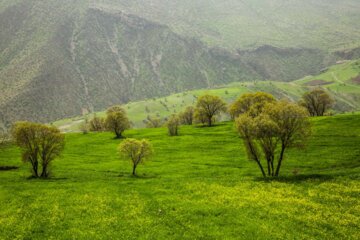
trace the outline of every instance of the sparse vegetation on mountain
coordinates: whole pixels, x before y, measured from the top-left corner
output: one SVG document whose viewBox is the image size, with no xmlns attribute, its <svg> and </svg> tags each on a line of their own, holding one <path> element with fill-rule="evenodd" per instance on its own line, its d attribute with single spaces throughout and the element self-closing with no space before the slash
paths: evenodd
<svg viewBox="0 0 360 240">
<path fill-rule="evenodd" d="M 302 96 L 300 103 L 300 104 L 306 108 L 311 116 L 324 116 L 325 113 L 333 106 L 334 102 L 333 98 L 329 95 L 329 93 L 322 89 L 318 88 L 306 93 Z"/>
<path fill-rule="evenodd" d="M 16 144 L 21 148 L 22 152 L 22 160 L 31 164 L 33 177 L 37 177 L 48 178 L 50 174 L 50 166 L 51 162 L 61 154 L 64 148 L 65 142 L 65 137 L 60 132 L 57 128 L 40 124 L 27 122 L 19 122 L 14 125 L 12 132 L 12 136 Z M 41 168 L 41 175 L 40 172 L 40 166 Z"/>
<path fill-rule="evenodd" d="M 221 113 L 226 111 L 226 104 L 223 99 L 217 96 L 211 95 L 205 94 L 207 95 L 200 96 L 197 101 L 196 106 L 196 114 L 198 119 L 199 117 L 202 121 L 205 117 L 206 118 L 207 124 L 210 128 L 213 124 L 214 118 L 215 117 Z"/>
<path fill-rule="evenodd" d="M 105 125 L 107 130 L 110 131 L 114 132 L 116 136 L 116 138 L 122 138 L 122 133 L 126 130 L 130 128 L 131 126 L 130 122 L 128 118 L 125 109 L 118 105 L 109 108 L 106 113 Z"/>
<path fill-rule="evenodd" d="M 132 164 L 132 174 L 136 176 L 136 170 L 138 165 L 145 162 L 145 160 L 149 159 L 153 153 L 153 149 L 151 144 L 148 140 L 144 139 L 140 140 L 134 139 L 130 139 L 130 138 L 125 140 L 119 145 L 118 149 L 119 151 L 126 159 L 131 160 Z"/>
</svg>

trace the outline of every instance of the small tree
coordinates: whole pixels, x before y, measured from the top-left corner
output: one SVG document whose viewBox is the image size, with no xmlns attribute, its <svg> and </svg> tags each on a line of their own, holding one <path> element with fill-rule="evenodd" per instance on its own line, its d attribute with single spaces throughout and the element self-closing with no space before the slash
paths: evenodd
<svg viewBox="0 0 360 240">
<path fill-rule="evenodd" d="M 146 127 L 149 128 L 160 128 L 163 124 L 163 123 L 162 119 L 161 119 L 157 117 L 151 117 L 149 115 L 145 121 L 146 121 Z"/>
<path fill-rule="evenodd" d="M 300 105 L 304 106 L 308 111 L 311 116 L 324 116 L 325 113 L 333 106 L 334 102 L 333 98 L 324 90 L 322 89 L 315 89 L 313 90 L 305 93 L 302 97 L 301 102 L 300 100 Z"/>
<path fill-rule="evenodd" d="M 226 112 L 226 104 L 220 97 L 211 95 L 202 95 L 204 96 L 199 97 L 197 101 L 196 108 L 199 115 L 200 113 L 202 117 L 206 117 L 208 126 L 212 126 L 213 124 L 214 117 L 222 112 Z"/>
<path fill-rule="evenodd" d="M 190 106 L 189 106 L 181 113 L 180 113 L 179 117 L 182 124 L 188 125 L 192 125 L 194 120 L 194 107 Z"/>
<path fill-rule="evenodd" d="M 275 102 L 275 98 L 270 94 L 262 92 L 257 92 L 255 93 L 247 93 L 240 96 L 235 102 L 230 105 L 229 110 L 230 115 L 232 119 L 234 119 L 239 116 L 239 115 L 244 113 L 248 113 L 253 116 L 255 116 L 259 114 L 267 103 Z"/>
<path fill-rule="evenodd" d="M 136 176 L 136 169 L 139 164 L 150 158 L 153 153 L 153 149 L 151 144 L 148 140 L 142 139 L 143 140 L 130 139 L 126 139 L 120 144 L 118 149 L 121 155 L 131 160 L 133 167 L 132 174 Z"/>
<path fill-rule="evenodd" d="M 283 101 L 268 104 L 264 107 L 262 112 L 257 116 L 253 116 L 248 113 L 240 115 L 236 120 L 236 127 L 241 137 L 243 137 L 245 146 L 247 151 L 248 157 L 256 162 L 265 178 L 266 175 L 261 160 L 264 157 L 267 164 L 268 176 L 278 176 L 284 159 L 286 149 L 292 147 L 296 147 L 300 148 L 304 146 L 311 132 L 310 123 L 308 119 L 308 115 L 305 109 L 295 104 Z M 278 152 L 276 169 L 274 166 L 277 152 Z"/>
<path fill-rule="evenodd" d="M 105 119 L 103 118 L 97 117 L 95 113 L 94 116 L 91 120 L 90 119 L 88 126 L 89 124 L 89 130 L 92 132 L 101 132 L 106 130 L 105 123 Z"/>
<path fill-rule="evenodd" d="M 83 134 L 87 134 L 89 131 L 89 122 L 87 118 L 85 118 L 83 122 L 80 124 L 79 129 Z"/>
<path fill-rule="evenodd" d="M 48 126 L 40 124 L 27 122 L 18 122 L 13 126 L 12 131 L 12 135 L 15 142 L 22 150 L 22 160 L 25 162 L 30 162 L 32 169 L 32 173 L 35 178 L 40 176 L 46 178 L 49 176 L 49 168 L 50 164 L 55 158 L 59 156 L 64 148 L 64 135 L 60 133 L 58 129 L 52 126 Z M 39 165 L 41 165 L 42 169 L 41 175 L 39 173 Z"/>
<path fill-rule="evenodd" d="M 167 123 L 168 131 L 169 135 L 172 136 L 176 136 L 178 135 L 178 131 L 180 124 L 180 120 L 176 115 L 172 115 L 168 121 Z"/>
<path fill-rule="evenodd" d="M 130 121 L 129 120 L 126 114 L 126 111 L 120 106 L 113 106 L 108 109 L 106 114 L 107 114 L 106 120 L 105 121 L 106 129 L 115 133 L 116 137 L 117 138 L 121 138 L 123 132 L 131 127 Z"/>
<path fill-rule="evenodd" d="M 205 112 L 200 109 L 195 109 L 194 112 L 194 122 L 197 123 L 206 124 L 208 120 L 207 121 L 207 117 L 205 113 Z M 215 122 L 215 120 L 213 116 L 212 122 Z"/>
</svg>

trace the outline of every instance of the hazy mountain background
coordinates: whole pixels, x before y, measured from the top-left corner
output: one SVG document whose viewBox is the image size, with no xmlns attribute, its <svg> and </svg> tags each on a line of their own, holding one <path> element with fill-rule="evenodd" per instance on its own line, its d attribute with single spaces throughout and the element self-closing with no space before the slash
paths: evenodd
<svg viewBox="0 0 360 240">
<path fill-rule="evenodd" d="M 5 125 L 16 120 L 49 121 L 93 111 L 101 110 L 113 104 L 166 95 L 187 90 L 211 87 L 232 82 L 262 80 L 291 81 L 309 75 L 316 75 L 323 69 L 342 59 L 360 59 L 360 1 L 356 0 L 215 0 L 131 0 L 0 0 L 0 122 Z"/>
</svg>

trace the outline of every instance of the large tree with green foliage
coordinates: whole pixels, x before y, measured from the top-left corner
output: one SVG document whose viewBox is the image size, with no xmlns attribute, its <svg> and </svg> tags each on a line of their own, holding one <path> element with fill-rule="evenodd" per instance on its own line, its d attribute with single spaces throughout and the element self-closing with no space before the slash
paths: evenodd
<svg viewBox="0 0 360 240">
<path fill-rule="evenodd" d="M 239 116 L 236 120 L 236 126 L 239 133 L 242 138 L 247 151 L 248 157 L 256 162 L 265 178 L 266 174 L 262 163 L 262 158 L 264 158 L 267 164 L 267 176 L 279 176 L 280 171 L 284 158 L 286 150 L 291 147 L 295 147 L 300 148 L 304 146 L 311 133 L 311 127 L 306 109 L 296 104 L 284 101 L 283 101 L 266 104 L 261 112 L 257 116 L 253 116 L 247 112 Z"/>
<path fill-rule="evenodd" d="M 217 96 L 213 95 L 206 94 L 198 98 L 196 106 L 196 111 L 200 116 L 201 117 L 205 117 L 207 121 L 207 126 L 212 126 L 213 124 L 214 117 L 219 114 L 223 112 L 226 112 L 226 104 L 223 99 Z"/>
<path fill-rule="evenodd" d="M 12 131 L 12 135 L 15 142 L 22 150 L 22 161 L 31 163 L 32 169 L 32 173 L 34 177 L 41 177 L 45 178 L 49 177 L 50 171 L 50 165 L 53 160 L 60 155 L 64 148 L 65 143 L 65 139 L 63 134 L 56 128 L 52 126 L 49 126 L 36 123 L 26 122 L 19 122 L 13 125 Z M 39 172 L 41 166 L 41 175 Z"/>
<path fill-rule="evenodd" d="M 121 138 L 123 132 L 131 127 L 131 124 L 128 118 L 125 110 L 120 106 L 113 106 L 108 109 L 106 113 L 105 125 L 108 131 L 111 131 L 115 133 L 116 137 L 117 138 Z"/>
<path fill-rule="evenodd" d="M 137 166 L 141 163 L 144 163 L 145 160 L 149 159 L 153 153 L 153 149 L 151 144 L 148 140 L 144 139 L 140 140 L 134 139 L 126 139 L 119 145 L 118 149 L 121 155 L 123 155 L 126 159 L 130 159 L 132 163 L 133 169 L 131 174 L 136 175 L 136 170 Z"/>
<path fill-rule="evenodd" d="M 267 103 L 273 102 L 276 100 L 275 99 L 271 94 L 262 92 L 258 92 L 254 93 L 246 93 L 242 95 L 234 102 L 230 105 L 229 110 L 230 116 L 234 119 L 240 115 L 240 114 L 247 113 L 253 116 L 255 116 L 259 114 Z"/>
<path fill-rule="evenodd" d="M 304 93 L 301 100 L 300 101 L 300 105 L 304 106 L 308 111 L 311 116 L 322 116 L 333 106 L 334 102 L 333 98 L 324 90 L 319 88 L 318 88 L 308 92 Z"/>
</svg>

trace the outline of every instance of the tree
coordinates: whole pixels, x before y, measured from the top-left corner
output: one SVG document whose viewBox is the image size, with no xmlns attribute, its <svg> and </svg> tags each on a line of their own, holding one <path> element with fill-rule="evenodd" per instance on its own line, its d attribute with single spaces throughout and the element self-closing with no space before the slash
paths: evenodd
<svg viewBox="0 0 360 240">
<path fill-rule="evenodd" d="M 61 154 L 65 146 L 64 135 L 60 133 L 60 132 L 57 128 L 53 127 L 48 127 L 44 125 L 40 125 L 38 130 L 39 146 L 39 153 L 41 161 L 42 170 L 41 177 L 45 178 L 49 177 L 50 171 L 49 172 L 49 167 L 52 161 Z"/>
<path fill-rule="evenodd" d="M 146 127 L 149 128 L 160 128 L 163 124 L 163 123 L 162 119 L 161 119 L 157 117 L 151 117 L 149 115 L 145 121 L 146 123 Z"/>
<path fill-rule="evenodd" d="M 306 109 L 298 105 L 284 101 L 270 103 L 264 106 L 263 111 L 256 116 L 253 116 L 247 112 L 239 116 L 236 120 L 236 126 L 239 133 L 243 140 L 249 159 L 254 160 L 259 167 L 265 178 L 266 174 L 262 165 L 262 158 L 265 158 L 267 165 L 267 176 L 279 176 L 280 171 L 286 150 L 291 147 L 296 147 L 300 148 L 304 146 L 311 133 L 311 128 Z M 277 158 L 277 165 L 275 169 L 275 161 Z"/>
<path fill-rule="evenodd" d="M 311 116 L 324 116 L 325 112 L 327 111 L 333 106 L 334 102 L 333 98 L 324 90 L 319 88 L 313 90 L 309 92 L 304 93 L 300 102 L 300 105 L 304 106 L 308 111 Z"/>
<path fill-rule="evenodd" d="M 222 112 L 226 112 L 226 104 L 220 97 L 211 95 L 204 95 L 200 97 L 199 97 L 197 101 L 196 108 L 198 112 L 202 117 L 206 117 L 208 126 L 212 126 L 213 124 L 214 117 Z"/>
<path fill-rule="evenodd" d="M 178 135 L 178 131 L 180 124 L 180 120 L 178 116 L 174 115 L 172 115 L 168 121 L 167 123 L 168 131 L 169 135 L 172 136 L 176 136 Z"/>
<path fill-rule="evenodd" d="M 194 120 L 194 107 L 190 106 L 189 106 L 181 113 L 180 113 L 179 117 L 182 124 L 188 125 L 192 125 Z"/>
<path fill-rule="evenodd" d="M 92 132 L 100 132 L 105 131 L 106 127 L 105 126 L 105 119 L 103 118 L 97 117 L 95 113 L 94 116 L 89 122 L 89 130 Z"/>
<path fill-rule="evenodd" d="M 120 154 L 127 158 L 131 160 L 133 167 L 132 174 L 136 176 L 136 169 L 139 164 L 150 158 L 153 153 L 153 149 L 151 144 L 148 140 L 142 139 L 143 140 L 130 139 L 126 139 L 120 144 L 118 149 Z"/>
<path fill-rule="evenodd" d="M 131 127 L 130 121 L 129 120 L 126 114 L 126 111 L 120 106 L 113 106 L 108 109 L 106 114 L 107 114 L 105 121 L 105 125 L 107 130 L 109 131 L 113 131 L 115 133 L 116 137 L 117 138 L 121 138 L 123 132 Z"/>
<path fill-rule="evenodd" d="M 49 167 L 52 161 L 61 154 L 65 144 L 64 137 L 57 128 L 40 124 L 28 122 L 18 122 L 13 126 L 12 131 L 12 135 L 15 142 L 22 150 L 22 160 L 25 162 L 30 162 L 32 169 L 32 173 L 34 177 L 41 177 L 45 178 L 49 177 Z M 39 164 L 42 168 L 42 172 L 39 175 Z"/>
<path fill-rule="evenodd" d="M 230 105 L 229 110 L 230 115 L 233 120 L 241 114 L 248 113 L 253 116 L 255 116 L 259 114 L 267 103 L 274 102 L 275 98 L 270 94 L 262 92 L 258 92 L 254 93 L 247 93 L 240 96 L 235 102 Z"/>
<path fill-rule="evenodd" d="M 89 122 L 87 118 L 85 118 L 83 122 L 80 124 L 79 129 L 83 134 L 87 134 L 89 131 Z"/>
<path fill-rule="evenodd" d="M 203 124 L 203 125 L 207 123 L 208 119 L 207 121 L 207 115 L 206 117 L 205 111 L 204 111 L 200 109 L 195 109 L 194 112 L 194 119 L 195 123 L 199 123 Z M 215 122 L 215 120 L 213 116 L 212 122 Z"/>
</svg>

